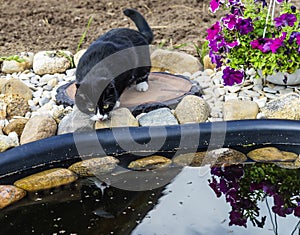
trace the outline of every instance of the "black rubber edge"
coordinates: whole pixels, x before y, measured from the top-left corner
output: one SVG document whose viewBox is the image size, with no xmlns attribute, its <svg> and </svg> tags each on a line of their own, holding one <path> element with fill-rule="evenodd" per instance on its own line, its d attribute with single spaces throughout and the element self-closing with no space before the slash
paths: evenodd
<svg viewBox="0 0 300 235">
<path fill-rule="evenodd" d="M 98 145 L 100 143 L 104 151 L 100 155 L 110 155 L 122 157 L 122 154 L 140 152 L 141 150 L 136 148 L 125 133 L 129 130 L 132 139 L 143 146 L 143 150 L 151 153 L 166 152 L 168 157 L 172 158 L 173 154 L 179 151 L 199 151 L 211 148 L 230 147 L 241 151 L 245 153 L 254 148 L 261 145 L 268 145 L 275 146 L 282 150 L 291 151 L 300 154 L 300 121 L 284 120 L 239 120 L 241 121 L 214 122 L 195 124 L 176 125 L 171 126 L 116 128 L 112 129 L 102 129 L 92 132 L 71 133 L 55 136 L 19 146 L 1 153 L 0 154 L 0 184 L 12 183 L 16 179 L 35 173 L 39 171 L 55 167 L 67 167 L 81 158 L 99 156 L 99 150 Z M 164 143 L 158 151 L 152 149 L 147 144 L 151 138 L 155 140 L 163 139 L 162 133 L 166 133 Z M 179 146 L 182 139 L 185 144 L 184 146 Z M 80 158 L 77 148 L 80 143 Z M 125 151 L 119 144 L 126 147 Z M 224 129 L 226 132 L 224 136 Z"/>
</svg>

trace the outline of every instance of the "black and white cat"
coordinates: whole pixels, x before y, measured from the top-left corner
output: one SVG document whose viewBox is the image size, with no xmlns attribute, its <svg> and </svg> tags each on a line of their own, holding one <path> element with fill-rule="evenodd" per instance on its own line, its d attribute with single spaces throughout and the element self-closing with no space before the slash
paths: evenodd
<svg viewBox="0 0 300 235">
<path fill-rule="evenodd" d="M 136 89 L 139 91 L 148 91 L 148 77 L 151 67 L 149 45 L 153 39 L 153 34 L 151 29 L 142 15 L 134 9 L 126 9 L 123 13 L 133 20 L 139 31 L 127 28 L 120 28 L 111 30 L 100 37 L 94 42 L 90 46 L 79 61 L 76 72 L 76 83 L 77 89 L 75 97 L 75 103 L 79 110 L 91 116 L 91 120 L 106 120 L 109 116 L 109 112 L 119 105 L 119 99 L 123 91 L 132 84 L 136 82 Z"/>
</svg>

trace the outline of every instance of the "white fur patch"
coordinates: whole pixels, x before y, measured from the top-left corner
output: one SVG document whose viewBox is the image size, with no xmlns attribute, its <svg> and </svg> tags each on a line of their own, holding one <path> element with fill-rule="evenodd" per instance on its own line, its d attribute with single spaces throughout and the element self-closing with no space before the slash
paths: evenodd
<svg viewBox="0 0 300 235">
<path fill-rule="evenodd" d="M 147 82 L 143 82 L 136 85 L 136 90 L 142 92 L 143 92 L 147 91 L 149 87 Z"/>
<path fill-rule="evenodd" d="M 108 115 L 106 114 L 102 115 L 102 113 L 101 115 L 99 110 L 97 107 L 97 112 L 93 117 L 92 115 L 91 120 L 96 121 L 106 121 L 104 120 L 108 119 Z"/>
</svg>

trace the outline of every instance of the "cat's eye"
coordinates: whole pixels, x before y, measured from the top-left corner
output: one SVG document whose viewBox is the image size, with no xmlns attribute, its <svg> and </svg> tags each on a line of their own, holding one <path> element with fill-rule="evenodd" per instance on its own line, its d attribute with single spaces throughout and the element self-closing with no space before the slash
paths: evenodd
<svg viewBox="0 0 300 235">
<path fill-rule="evenodd" d="M 103 106 L 103 109 L 108 109 L 109 107 L 109 105 L 107 104 Z"/>
<path fill-rule="evenodd" d="M 93 112 L 96 110 L 93 108 L 88 108 L 88 111 Z"/>
</svg>

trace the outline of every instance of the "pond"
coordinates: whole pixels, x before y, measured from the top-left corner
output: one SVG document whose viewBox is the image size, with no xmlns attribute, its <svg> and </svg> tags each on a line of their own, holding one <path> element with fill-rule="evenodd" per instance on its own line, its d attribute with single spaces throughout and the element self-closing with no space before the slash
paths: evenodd
<svg viewBox="0 0 300 235">
<path fill-rule="evenodd" d="M 300 228 L 299 209 L 300 175 L 300 171 L 282 168 L 273 164 L 251 164 L 216 167 L 210 168 L 210 166 L 177 168 L 173 166 L 163 169 L 148 171 L 156 175 L 150 183 L 157 184 L 167 177 L 175 178 L 168 184 L 145 191 L 131 191 L 107 185 L 95 177 L 81 178 L 74 183 L 57 188 L 29 193 L 26 198 L 2 210 L 0 217 L 0 234 L 140 234 L 144 235 L 157 234 L 185 234 L 189 235 L 204 234 L 299 234 Z M 127 172 L 118 175 L 118 182 L 126 183 L 126 179 L 138 179 Z M 282 200 L 282 204 L 278 204 L 278 200 Z M 276 200 L 277 210 L 274 204 Z"/>
</svg>

